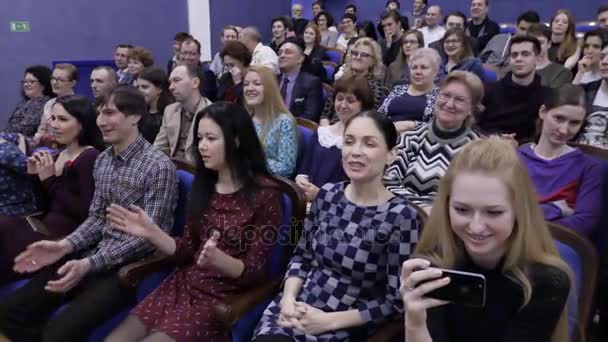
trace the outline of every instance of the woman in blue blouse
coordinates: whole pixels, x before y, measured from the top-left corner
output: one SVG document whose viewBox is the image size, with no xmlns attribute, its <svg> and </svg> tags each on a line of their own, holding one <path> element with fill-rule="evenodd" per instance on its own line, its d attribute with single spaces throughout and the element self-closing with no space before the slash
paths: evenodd
<svg viewBox="0 0 608 342">
<path fill-rule="evenodd" d="M 435 49 L 429 48 L 422 48 L 415 51 L 411 56 L 408 63 L 410 70 L 410 76 L 409 83 L 395 86 L 386 98 L 381 106 L 378 110 L 386 115 L 395 123 L 398 133 L 416 129 L 420 127 L 425 123 L 430 122 L 434 115 L 435 102 L 439 91 L 436 82 L 441 63 L 441 58 Z"/>
<path fill-rule="evenodd" d="M 297 185 L 305 191 L 308 201 L 314 200 L 321 186 L 327 183 L 335 183 L 348 179 L 342 167 L 341 156 L 345 123 L 356 114 L 364 110 L 374 109 L 374 95 L 365 79 L 346 76 L 337 81 L 334 86 L 334 104 L 336 116 L 339 120 L 330 126 L 320 126 L 313 136 L 314 145 L 309 153 L 305 156 L 298 174 L 295 179 Z"/>
<path fill-rule="evenodd" d="M 446 74 L 457 70 L 468 71 L 473 73 L 479 77 L 484 82 L 484 71 L 482 61 L 478 58 L 474 57 L 473 51 L 468 41 L 464 30 L 460 28 L 453 28 L 446 31 L 444 37 L 442 49 L 447 58 L 444 62 L 443 67 Z"/>
<path fill-rule="evenodd" d="M 255 342 L 272 341 L 335 341 L 362 340 L 401 312 L 398 275 L 401 263 L 409 258 L 409 254 L 417 242 L 419 226 L 416 212 L 403 197 L 393 195 L 381 184 L 385 165 L 393 159 L 397 133 L 393 124 L 386 116 L 374 111 L 364 111 L 354 116 L 345 126 L 342 165 L 349 179 L 345 182 L 324 185 L 313 202 L 304 230 L 286 273 L 283 290 L 266 309 L 255 331 Z"/>
<path fill-rule="evenodd" d="M 295 170 L 298 148 L 295 119 L 286 107 L 280 94 L 275 75 L 269 68 L 259 65 L 251 65 L 245 76 L 243 84 L 244 101 L 247 109 L 252 116 L 256 131 L 263 145 L 269 170 L 274 175 L 286 177 L 291 177 Z"/>
</svg>

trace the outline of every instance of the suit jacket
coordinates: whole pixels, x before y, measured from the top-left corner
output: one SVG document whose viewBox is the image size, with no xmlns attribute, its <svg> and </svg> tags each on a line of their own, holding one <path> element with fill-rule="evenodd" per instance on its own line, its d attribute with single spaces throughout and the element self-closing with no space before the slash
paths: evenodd
<svg viewBox="0 0 608 342">
<path fill-rule="evenodd" d="M 217 79 L 213 71 L 211 71 L 209 62 L 203 62 L 199 64 L 199 75 L 200 81 L 199 90 L 202 96 L 212 101 L 216 101 L 217 91 Z"/>
<path fill-rule="evenodd" d="M 293 116 L 302 117 L 311 120 L 315 122 L 319 122 L 320 115 L 323 108 L 322 97 L 322 86 L 321 79 L 308 73 L 301 71 L 298 75 L 292 90 L 291 102 L 288 107 Z"/>
<path fill-rule="evenodd" d="M 181 103 L 177 102 L 165 107 L 161 126 L 154 142 L 154 145 L 160 148 L 166 154 L 171 157 L 175 156 L 177 146 L 179 137 L 181 122 L 181 115 L 182 107 Z M 186 159 L 193 160 L 193 153 L 195 153 L 196 147 L 192 145 L 194 136 L 194 124 L 196 120 L 196 115 L 192 121 L 185 147 Z M 211 104 L 211 101 L 203 97 L 200 102 L 195 112 L 198 113 L 206 107 Z"/>
</svg>

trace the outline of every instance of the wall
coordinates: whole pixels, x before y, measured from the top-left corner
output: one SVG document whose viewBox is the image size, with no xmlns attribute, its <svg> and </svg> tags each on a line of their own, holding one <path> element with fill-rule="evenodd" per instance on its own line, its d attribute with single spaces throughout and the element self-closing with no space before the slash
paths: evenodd
<svg viewBox="0 0 608 342">
<path fill-rule="evenodd" d="M 60 0 L 47 1 L 37 0 L 3 0 L 0 15 L 0 44 L 3 59 L 0 63 L 0 128 L 4 127 L 7 119 L 19 100 L 19 82 L 23 76 L 23 71 L 27 66 L 35 64 L 45 64 L 50 66 L 53 60 L 104 59 L 112 59 L 115 45 L 120 42 L 146 46 L 154 54 L 157 66 L 164 68 L 171 55 L 172 37 L 176 31 L 188 31 L 188 14 L 186 0 L 106 0 L 102 1 Z M 30 21 L 31 33 L 10 33 L 9 28 L 9 21 Z"/>
<path fill-rule="evenodd" d="M 220 50 L 222 45 L 220 40 L 220 36 L 223 26 L 231 24 L 244 27 L 252 25 L 258 28 L 267 42 L 271 36 L 271 27 L 270 23 L 272 18 L 279 15 L 286 15 L 290 14 L 291 8 L 291 0 L 210 0 L 211 32 L 211 47 L 214 54 Z"/>
<path fill-rule="evenodd" d="M 518 15 L 522 12 L 529 10 L 534 10 L 540 13 L 542 21 L 549 21 L 556 10 L 562 8 L 567 8 L 572 11 L 577 21 L 586 21 L 595 19 L 595 12 L 600 4 L 600 0 L 490 0 L 490 17 L 495 21 L 502 23 L 506 23 L 515 22 Z M 358 11 L 363 20 L 371 20 L 376 21 L 379 16 L 383 11 L 386 1 L 380 0 L 327 0 L 326 7 L 338 20 L 344 12 L 345 5 L 352 3 L 358 7 Z M 442 7 L 444 14 L 454 10 L 459 10 L 469 16 L 470 1 L 466 0 L 429 0 L 429 5 L 438 4 Z M 402 13 L 411 10 L 413 1 L 405 0 L 401 0 Z M 293 0 L 293 3 L 307 3 L 309 8 L 312 1 L 308 0 L 303 1 Z"/>
</svg>

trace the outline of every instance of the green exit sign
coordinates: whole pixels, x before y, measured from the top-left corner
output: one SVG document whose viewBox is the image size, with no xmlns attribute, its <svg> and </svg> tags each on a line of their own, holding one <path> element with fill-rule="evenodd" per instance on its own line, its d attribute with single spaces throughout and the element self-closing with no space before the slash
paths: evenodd
<svg viewBox="0 0 608 342">
<path fill-rule="evenodd" d="M 11 32 L 30 32 L 30 26 L 29 22 L 25 21 L 11 21 L 10 24 L 10 28 Z"/>
</svg>

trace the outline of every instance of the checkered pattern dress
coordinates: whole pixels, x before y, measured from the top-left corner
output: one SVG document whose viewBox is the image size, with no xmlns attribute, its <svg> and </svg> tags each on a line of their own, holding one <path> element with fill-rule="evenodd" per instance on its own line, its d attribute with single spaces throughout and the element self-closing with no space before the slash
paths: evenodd
<svg viewBox="0 0 608 342">
<path fill-rule="evenodd" d="M 415 210 L 409 206 L 404 198 L 397 196 L 378 206 L 363 207 L 355 205 L 346 198 L 344 190 L 347 183 L 324 185 L 313 203 L 302 236 L 291 260 L 285 278 L 294 277 L 303 278 L 304 282 L 297 299 L 326 312 L 358 310 L 365 324 L 363 331 L 369 335 L 395 315 L 402 313 L 402 304 L 398 289 L 400 266 L 411 254 L 418 240 L 419 224 Z M 254 335 L 288 335 L 298 341 L 349 341 L 349 330 L 330 331 L 316 336 L 307 335 L 296 330 L 283 328 L 277 324 L 280 311 L 280 293 L 266 309 Z"/>
</svg>

